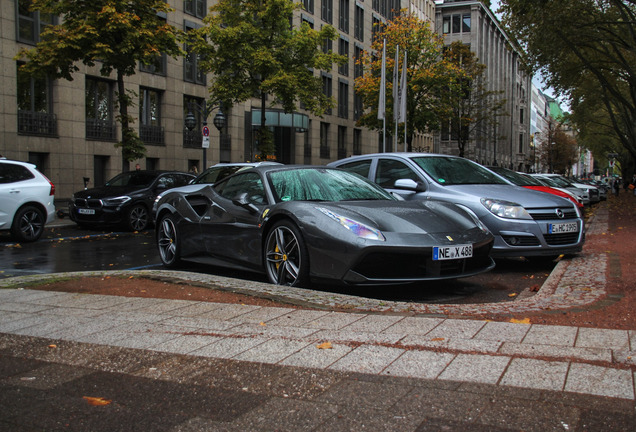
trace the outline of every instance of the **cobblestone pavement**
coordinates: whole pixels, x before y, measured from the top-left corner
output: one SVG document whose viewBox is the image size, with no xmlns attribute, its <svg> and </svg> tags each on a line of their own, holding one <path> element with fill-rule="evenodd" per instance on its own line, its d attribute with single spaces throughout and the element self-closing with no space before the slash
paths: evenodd
<svg viewBox="0 0 636 432">
<path fill-rule="evenodd" d="M 297 389 L 298 399 L 289 388 L 263 405 L 253 400 L 229 423 L 199 426 L 191 416 L 175 430 L 276 430 L 270 423 L 278 403 L 292 418 L 281 419 L 280 430 L 302 430 L 301 413 L 312 414 L 312 430 L 354 430 L 342 427 L 343 419 L 356 418 L 357 426 L 366 419 L 349 411 L 357 409 L 341 402 L 348 395 L 354 400 L 373 397 L 373 392 L 392 393 L 392 408 L 409 393 L 426 394 L 419 386 L 452 393 L 452 400 L 473 414 L 456 419 L 435 412 L 428 424 L 422 412 L 414 426 L 406 421 L 414 417 L 383 413 L 383 422 L 367 417 L 390 430 L 439 430 L 434 419 L 445 418 L 438 426 L 460 425 L 465 430 L 510 430 L 491 427 L 499 424 L 486 415 L 488 399 L 484 394 L 527 391 L 524 397 L 509 396 L 518 409 L 522 403 L 550 400 L 549 404 L 538 403 L 546 413 L 554 404 L 554 398 L 593 397 L 584 403 L 578 400 L 575 414 L 562 407 L 561 429 L 554 414 L 544 421 L 522 410 L 528 418 L 508 418 L 502 423 L 522 430 L 585 430 L 602 416 L 604 426 L 588 430 L 620 430 L 626 425 L 634 425 L 636 354 L 636 330 L 616 330 L 448 318 L 449 314 L 536 310 L 591 305 L 605 293 L 607 254 L 599 252 L 562 260 L 537 294 L 502 304 L 459 305 L 418 305 L 384 301 L 228 279 L 217 276 L 163 271 L 137 271 L 137 275 L 147 273 L 217 285 L 316 307 L 312 310 L 175 300 L 120 297 L 31 290 L 27 286 L 43 277 L 28 277 L 0 280 L 0 309 L 0 353 L 11 358 L 55 362 L 80 367 L 69 369 L 69 380 L 89 363 L 92 369 L 134 374 L 135 378 L 158 379 L 200 381 L 202 372 L 188 374 L 186 369 L 198 364 L 242 370 L 232 381 L 241 381 L 242 398 L 251 394 L 250 372 L 269 368 L 277 374 L 304 375 L 310 381 L 324 379 L 330 383 L 313 382 L 322 398 L 346 381 L 350 387 L 338 388 L 338 403 L 321 405 L 323 412 L 307 400 L 308 388 Z M 117 352 L 132 358 L 161 356 L 161 361 L 150 366 L 127 364 L 111 370 L 100 363 L 100 352 L 110 359 Z M 611 399 L 620 413 L 612 417 L 608 406 L 592 421 L 583 414 L 592 400 L 597 404 Z M 596 213 L 587 235 L 605 231 L 607 224 L 607 210 L 601 207 Z M 0 383 L 29 387 L 29 375 L 0 376 Z M 351 312 L 330 312 L 332 306 L 351 308 Z M 292 398 L 297 405 L 292 408 L 286 398 Z M 88 349 L 88 357 L 78 354 Z"/>
</svg>

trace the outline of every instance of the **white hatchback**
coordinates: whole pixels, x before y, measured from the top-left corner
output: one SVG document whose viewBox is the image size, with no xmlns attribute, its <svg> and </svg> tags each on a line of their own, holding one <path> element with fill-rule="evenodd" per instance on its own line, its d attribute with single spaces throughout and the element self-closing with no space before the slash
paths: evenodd
<svg viewBox="0 0 636 432">
<path fill-rule="evenodd" d="M 14 239 L 23 242 L 29 242 L 38 240 L 44 231 L 44 225 L 55 220 L 55 212 L 54 199 L 55 187 L 49 179 L 36 169 L 34 164 L 4 159 L 0 159 L 0 230 L 10 230 Z"/>
</svg>

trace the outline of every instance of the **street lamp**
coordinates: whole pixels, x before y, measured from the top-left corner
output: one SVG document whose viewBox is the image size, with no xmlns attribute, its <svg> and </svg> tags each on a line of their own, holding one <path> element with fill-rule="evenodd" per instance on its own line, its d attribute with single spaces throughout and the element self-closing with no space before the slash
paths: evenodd
<svg viewBox="0 0 636 432">
<path fill-rule="evenodd" d="M 204 100 L 200 105 L 195 102 L 188 103 L 189 111 L 184 119 L 185 127 L 191 132 L 197 125 L 197 120 L 192 111 L 193 108 L 200 113 L 203 120 L 202 125 L 203 138 L 202 141 L 202 169 L 207 169 L 207 149 L 209 146 L 209 140 L 207 124 L 207 119 L 212 111 L 218 108 L 219 110 L 213 120 L 215 126 L 221 136 L 221 130 L 226 126 L 226 118 L 222 111 L 222 104 L 215 105 Z"/>
</svg>

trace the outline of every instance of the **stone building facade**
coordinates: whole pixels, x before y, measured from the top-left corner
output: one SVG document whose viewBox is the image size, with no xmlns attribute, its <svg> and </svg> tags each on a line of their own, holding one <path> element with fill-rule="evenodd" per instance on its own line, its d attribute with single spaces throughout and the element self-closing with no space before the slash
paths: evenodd
<svg viewBox="0 0 636 432">
<path fill-rule="evenodd" d="M 83 178 L 90 178 L 88 186 L 100 185 L 122 170 L 121 152 L 113 145 L 121 138 L 120 126 L 115 121 L 115 78 L 101 76 L 97 67 L 80 66 L 72 81 L 47 79 L 36 80 L 19 76 L 15 56 L 20 49 L 34 46 L 38 40 L 40 27 L 56 20 L 28 10 L 29 0 L 5 0 L 0 6 L 0 154 L 8 158 L 34 162 L 56 185 L 57 199 L 68 199 L 74 191 L 84 188 Z M 223 109 L 227 124 L 220 132 L 212 125 L 219 107 L 213 107 L 208 118 L 209 148 L 202 150 L 203 116 L 199 108 L 207 98 L 207 85 L 213 77 L 199 73 L 194 55 L 183 58 L 163 58 L 150 68 L 140 65 L 138 73 L 125 79 L 127 87 L 140 95 L 131 111 L 136 118 L 135 127 L 144 141 L 148 156 L 138 162 L 142 169 L 174 169 L 186 171 L 195 165 L 199 170 L 217 162 L 239 162 L 253 160 L 255 126 L 260 123 L 260 101 L 255 99 Z M 276 108 L 268 109 L 266 122 L 273 130 L 276 142 L 276 159 L 284 163 L 321 164 L 353 154 L 376 152 L 381 144 L 377 133 L 354 125 L 362 109 L 361 101 L 354 95 L 354 79 L 360 71 L 355 65 L 355 58 L 364 50 L 370 49 L 375 24 L 387 21 L 400 7 L 400 0 L 301 0 L 305 9 L 296 14 L 293 24 L 298 26 L 303 20 L 316 28 L 331 23 L 341 35 L 333 42 L 332 49 L 350 58 L 348 64 L 322 74 L 324 90 L 336 99 L 337 107 L 320 119 L 302 111 L 286 114 Z M 166 15 L 167 22 L 184 31 L 201 26 L 204 15 L 215 0 L 169 0 L 175 11 Z M 191 112 L 196 125 L 189 131 L 185 121 Z M 417 0 L 422 4 L 431 7 L 432 0 Z"/>
<path fill-rule="evenodd" d="M 497 124 L 490 126 L 473 137 L 464 156 L 486 165 L 498 165 L 525 172 L 532 164 L 530 146 L 531 76 L 522 69 L 521 54 L 514 40 L 510 39 L 491 10 L 478 1 L 472 0 L 445 0 L 436 4 L 435 17 L 436 29 L 443 36 L 446 46 L 458 40 L 470 46 L 480 62 L 486 65 L 485 77 L 489 90 L 502 92 L 501 97 L 506 100 L 505 112 L 507 115 L 499 118 Z M 457 142 L 448 136 L 437 134 L 433 151 L 446 154 L 458 154 Z"/>
</svg>

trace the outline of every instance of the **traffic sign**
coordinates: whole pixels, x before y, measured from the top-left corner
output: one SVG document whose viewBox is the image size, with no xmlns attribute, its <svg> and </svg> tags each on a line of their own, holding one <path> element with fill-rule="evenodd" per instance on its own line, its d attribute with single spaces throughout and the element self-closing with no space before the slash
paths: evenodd
<svg viewBox="0 0 636 432">
<path fill-rule="evenodd" d="M 208 126 L 203 126 L 202 133 L 204 137 L 209 137 L 209 133 L 210 133 Z"/>
<path fill-rule="evenodd" d="M 202 148 L 209 148 L 210 144 L 210 140 L 209 136 L 204 136 L 202 142 Z"/>
</svg>

